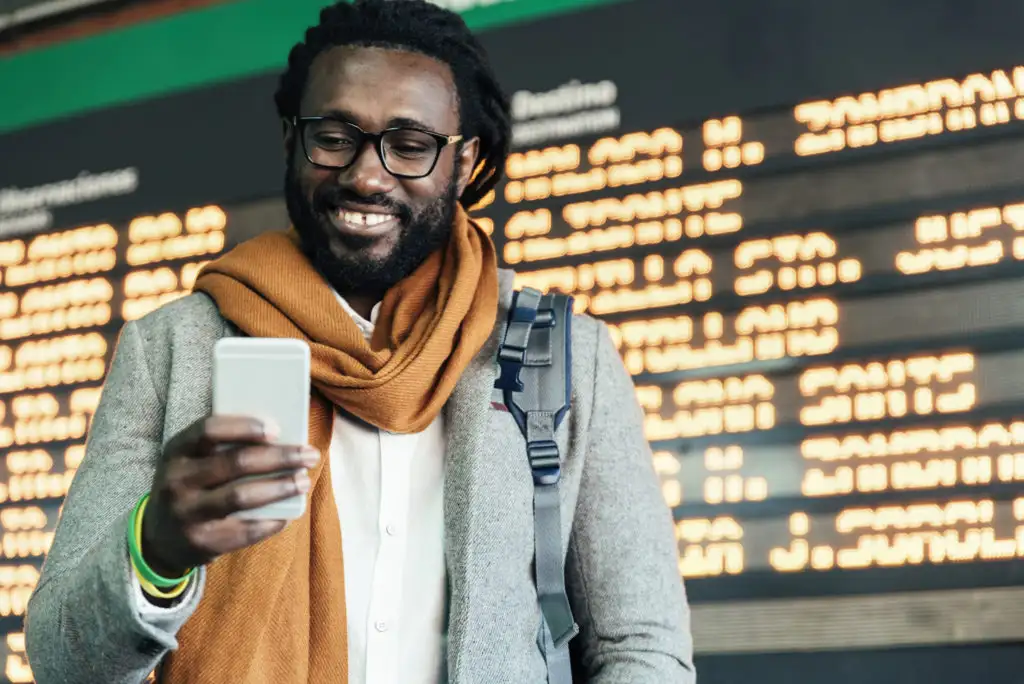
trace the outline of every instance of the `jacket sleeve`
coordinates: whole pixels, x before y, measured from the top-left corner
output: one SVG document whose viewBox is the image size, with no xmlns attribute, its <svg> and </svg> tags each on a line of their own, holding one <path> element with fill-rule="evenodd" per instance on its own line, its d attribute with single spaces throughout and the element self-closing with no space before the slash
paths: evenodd
<svg viewBox="0 0 1024 684">
<path fill-rule="evenodd" d="M 595 325 L 598 334 L 589 438 L 567 561 L 567 582 L 580 633 L 576 645 L 584 681 L 590 684 L 692 684 L 697 680 L 692 660 L 689 607 L 678 569 L 678 556 L 671 513 L 661 496 L 651 451 L 643 433 L 643 419 L 633 385 L 603 323 Z"/>
<path fill-rule="evenodd" d="M 142 615 L 134 591 L 126 534 L 128 519 L 137 499 L 149 489 L 162 448 L 164 406 L 152 380 L 137 323 L 128 323 L 122 331 L 90 431 L 83 461 L 71 485 L 37 587 L 28 604 L 25 624 L 27 656 L 38 684 L 140 684 L 170 649 L 176 648 L 176 633 L 198 604 L 205 575 L 201 568 L 193 580 L 198 585 L 176 609 Z"/>
</svg>

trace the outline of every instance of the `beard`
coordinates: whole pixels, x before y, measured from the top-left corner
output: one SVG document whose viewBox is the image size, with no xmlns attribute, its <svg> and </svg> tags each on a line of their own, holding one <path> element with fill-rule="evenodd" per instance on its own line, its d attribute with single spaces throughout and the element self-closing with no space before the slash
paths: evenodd
<svg viewBox="0 0 1024 684">
<path fill-rule="evenodd" d="M 285 197 L 289 216 L 300 237 L 303 251 L 317 270 L 337 292 L 345 294 L 382 296 L 385 292 L 410 275 L 434 252 L 446 246 L 450 238 L 458 199 L 458 191 L 455 173 L 445 193 L 416 214 L 406 205 L 396 202 L 385 194 L 362 196 L 336 185 L 324 185 L 315 190 L 312 202 L 308 201 L 295 174 L 293 165 L 289 162 L 285 182 Z M 379 238 L 345 235 L 338 231 L 327 217 L 329 211 L 346 201 L 381 207 L 397 215 L 400 227 L 394 246 L 385 256 L 371 254 L 371 248 Z M 337 253 L 331 244 L 340 244 L 344 249 L 342 254 Z"/>
</svg>

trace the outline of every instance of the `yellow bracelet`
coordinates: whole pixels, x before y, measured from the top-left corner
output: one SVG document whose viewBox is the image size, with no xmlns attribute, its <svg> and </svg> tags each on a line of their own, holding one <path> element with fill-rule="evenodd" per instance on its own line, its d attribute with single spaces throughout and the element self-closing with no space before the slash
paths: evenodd
<svg viewBox="0 0 1024 684">
<path fill-rule="evenodd" d="M 174 587 L 167 590 L 160 589 L 142 577 L 133 561 L 132 564 L 133 571 L 140 583 L 142 590 L 148 595 L 155 598 L 166 599 L 173 599 L 182 595 L 188 587 L 190 576 Z M 134 535 L 137 547 L 141 549 L 142 527 L 143 513 L 145 509 L 145 501 L 140 507 L 133 523 Z"/>
<path fill-rule="evenodd" d="M 136 576 L 139 580 L 142 590 L 148 595 L 155 598 L 166 599 L 175 599 L 182 595 L 188 587 L 189 581 L 186 580 L 176 587 L 167 591 L 164 591 L 156 587 L 144 579 L 136 572 Z"/>
</svg>

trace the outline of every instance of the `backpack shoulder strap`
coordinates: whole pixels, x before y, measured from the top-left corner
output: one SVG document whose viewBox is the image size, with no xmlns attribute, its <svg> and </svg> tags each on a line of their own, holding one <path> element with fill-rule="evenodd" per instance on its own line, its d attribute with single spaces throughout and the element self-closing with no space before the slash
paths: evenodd
<svg viewBox="0 0 1024 684">
<path fill-rule="evenodd" d="M 572 297 L 557 293 L 544 295 L 536 290 L 527 288 L 515 293 L 505 334 L 499 349 L 500 375 L 494 386 L 502 391 L 505 405 L 515 420 L 526 441 L 527 453 L 534 483 L 535 551 L 535 574 L 539 600 L 544 619 L 544 627 L 540 642 L 547 662 L 549 684 L 571 684 L 568 643 L 578 632 L 566 594 L 562 543 L 559 486 L 562 463 L 554 434 L 571 407 L 571 329 L 573 302 Z"/>
</svg>

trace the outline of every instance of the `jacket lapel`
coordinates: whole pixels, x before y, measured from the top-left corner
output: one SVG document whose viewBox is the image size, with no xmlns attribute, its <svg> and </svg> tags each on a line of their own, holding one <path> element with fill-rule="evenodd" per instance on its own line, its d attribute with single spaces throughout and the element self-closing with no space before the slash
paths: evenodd
<svg viewBox="0 0 1024 684">
<path fill-rule="evenodd" d="M 463 682 L 459 660 L 467 651 L 481 620 L 494 618 L 473 613 L 472 591 L 477 584 L 475 573 L 482 571 L 474 561 L 474 554 L 487 546 L 488 540 L 480 538 L 481 516 L 494 516 L 493 502 L 487 492 L 487 482 L 493 479 L 493 471 L 489 466 L 488 455 L 494 452 L 488 448 L 488 433 L 493 385 L 497 377 L 497 351 L 504 330 L 512 295 L 513 273 L 499 270 L 499 299 L 498 316 L 493 334 L 459 380 L 445 408 L 447 447 L 445 471 L 445 502 L 444 506 L 446 561 L 449 585 L 448 666 L 450 684 Z"/>
</svg>

